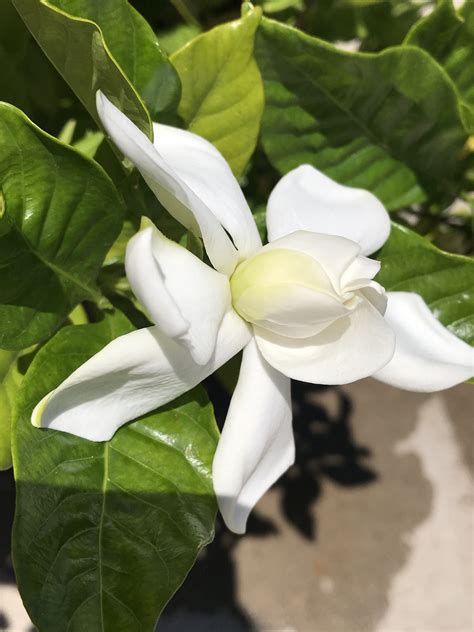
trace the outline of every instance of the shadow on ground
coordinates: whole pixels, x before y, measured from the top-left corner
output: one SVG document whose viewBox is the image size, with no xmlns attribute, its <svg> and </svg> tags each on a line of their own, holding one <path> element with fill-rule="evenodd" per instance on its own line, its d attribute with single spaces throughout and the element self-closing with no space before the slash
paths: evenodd
<svg viewBox="0 0 474 632">
<path fill-rule="evenodd" d="M 313 509 L 319 497 L 324 479 L 329 479 L 338 486 L 349 487 L 367 485 L 376 480 L 377 475 L 368 463 L 370 451 L 355 442 L 351 426 L 352 407 L 349 397 L 339 388 L 330 387 L 337 402 L 336 408 L 330 412 L 316 401 L 315 395 L 327 388 L 293 382 L 295 436 L 296 440 L 296 464 L 275 484 L 279 491 L 281 517 L 301 536 L 309 541 L 316 541 L 318 532 Z M 192 627 L 195 632 L 218 630 L 229 632 L 247 632 L 256 629 L 251 619 L 238 602 L 237 577 L 234 553 L 241 538 L 230 533 L 218 519 L 215 541 L 204 550 L 184 584 L 167 607 L 158 627 L 160 632 L 184 632 Z M 2 516 L 0 527 L 0 583 L 14 584 L 14 577 L 10 554 L 10 534 L 14 510 L 14 484 L 11 472 L 0 472 L 0 485 Z M 254 511 L 249 521 L 248 533 L 255 538 L 263 538 L 276 535 L 279 530 L 273 519 L 265 517 Z M 229 402 L 229 395 L 216 379 L 210 379 L 206 385 L 215 407 L 218 422 L 222 425 Z M 10 630 L 9 623 L 0 608 L 0 629 Z"/>
<path fill-rule="evenodd" d="M 368 485 L 377 479 L 377 474 L 369 465 L 370 451 L 365 447 L 356 443 L 352 432 L 351 419 L 352 408 L 350 399 L 340 388 L 330 387 L 337 400 L 336 411 L 331 412 L 315 401 L 315 394 L 330 388 L 292 382 L 296 451 L 296 463 L 274 486 L 280 490 L 280 510 L 283 517 L 301 536 L 310 541 L 317 540 L 317 525 L 312 509 L 320 496 L 324 478 L 329 479 L 334 483 L 346 487 Z M 223 630 L 227 632 L 250 632 L 257 629 L 248 615 L 238 602 L 236 567 L 233 554 L 241 538 L 229 532 L 218 517 L 215 541 L 205 549 L 181 588 L 167 607 L 158 627 L 159 632 L 183 632 L 191 628 L 196 632 L 209 632 Z M 211 379 L 205 384 L 214 406 L 218 423 L 222 426 L 229 403 L 229 395 L 216 379 Z M 259 538 L 277 534 L 278 528 L 274 521 L 254 511 L 249 518 L 247 534 Z"/>
</svg>

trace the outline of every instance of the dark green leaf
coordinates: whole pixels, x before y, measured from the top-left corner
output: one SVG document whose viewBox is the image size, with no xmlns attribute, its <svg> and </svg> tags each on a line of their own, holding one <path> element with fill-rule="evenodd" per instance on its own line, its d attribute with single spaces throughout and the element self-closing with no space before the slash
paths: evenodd
<svg viewBox="0 0 474 632">
<path fill-rule="evenodd" d="M 382 262 L 382 268 L 377 279 L 387 290 L 400 291 L 411 291 L 420 294 L 439 320 L 461 339 L 474 346 L 474 259 L 441 251 L 425 239 L 412 231 L 396 224 L 392 224 L 392 230 L 389 239 L 376 257 Z"/>
<path fill-rule="evenodd" d="M 70 106 L 74 107 L 69 89 L 42 53 L 15 9 L 9 0 L 4 0 L 0 5 L 0 101 L 10 102 L 21 109 L 38 124 L 51 131 L 56 133 L 63 122 L 63 117 L 70 113 Z M 63 106 L 59 112 L 59 103 Z"/>
<path fill-rule="evenodd" d="M 152 133 L 150 117 L 136 89 L 129 80 L 111 53 L 100 27 L 95 23 L 80 16 L 76 16 L 46 0 L 12 0 L 14 5 L 45 53 L 59 72 L 69 84 L 94 119 L 99 122 L 95 104 L 96 91 L 100 89 L 115 101 L 116 105 L 141 129 L 151 137 Z M 120 30 L 122 41 L 131 46 L 129 24 L 122 30 L 120 21 L 115 21 L 112 28 Z M 64 2 L 65 6 L 72 6 L 72 2 Z M 104 3 L 95 3 L 98 8 Z"/>
<path fill-rule="evenodd" d="M 123 212 L 121 202 L 110 180 L 99 166 L 40 130 L 17 109 L 7 104 L 0 104 L 0 192 L 2 196 L 0 221 L 0 347 L 12 349 L 24 348 L 49 336 L 62 322 L 75 304 L 86 298 L 92 298 L 98 295 L 94 283 L 105 255 L 120 231 Z"/>
<path fill-rule="evenodd" d="M 17 362 L 18 352 L 9 351 L 0 349 L 0 470 L 8 469 L 12 465 L 11 454 L 11 425 L 13 401 L 21 381 L 21 375 L 17 368 Z"/>
<path fill-rule="evenodd" d="M 98 324 L 64 328 L 38 353 L 25 378 L 18 408 L 13 445 L 17 495 L 13 548 L 16 574 L 23 600 L 32 619 L 41 632 L 153 632 L 156 619 L 166 603 L 185 578 L 199 551 L 212 537 L 216 507 L 211 478 L 211 463 L 218 437 L 211 406 L 202 390 L 197 389 L 169 405 L 120 429 L 111 442 L 95 443 L 64 433 L 32 428 L 29 417 L 35 404 L 78 366 L 112 339 L 131 328 L 123 316 L 117 315 Z"/>
<path fill-rule="evenodd" d="M 301 27 L 304 31 L 328 41 L 334 42 L 338 41 L 351 42 L 356 45 L 360 45 L 362 50 L 378 51 L 388 46 L 400 44 L 411 26 L 419 18 L 420 5 L 412 0 L 319 0 L 309 4 Z"/>
<path fill-rule="evenodd" d="M 433 12 L 418 22 L 409 33 L 406 39 L 406 44 L 418 46 L 429 52 L 445 69 L 456 85 L 463 99 L 463 110 L 466 127 L 470 132 L 474 134 L 474 10 L 466 14 L 466 21 L 456 13 L 451 0 L 441 0 Z"/>
<path fill-rule="evenodd" d="M 184 120 L 188 129 L 206 138 L 217 147 L 229 163 L 235 175 L 240 177 L 254 150 L 258 136 L 263 108 L 263 89 L 260 74 L 253 55 L 255 32 L 261 18 L 261 10 L 257 8 L 249 11 L 239 20 L 221 25 L 195 38 L 171 58 L 182 82 L 182 96 L 178 112 Z"/>
<path fill-rule="evenodd" d="M 283 174 L 305 162 L 313 165 L 341 183 L 368 189 L 380 198 L 392 210 L 424 200 L 432 194 L 451 199 L 456 194 L 462 172 L 460 159 L 466 138 L 460 115 L 456 91 L 444 72 L 428 54 L 416 47 L 397 47 L 375 54 L 348 53 L 294 29 L 263 18 L 256 40 L 256 55 L 264 81 L 266 105 L 262 123 L 262 135 L 264 148 L 271 161 Z"/>
<path fill-rule="evenodd" d="M 125 0 L 53 0 L 49 3 L 73 16 L 89 20 L 98 26 L 107 46 L 115 60 L 144 100 L 152 117 L 157 117 L 161 112 L 176 109 L 180 94 L 180 86 L 177 74 L 160 45 L 152 29 L 143 17 Z"/>
</svg>

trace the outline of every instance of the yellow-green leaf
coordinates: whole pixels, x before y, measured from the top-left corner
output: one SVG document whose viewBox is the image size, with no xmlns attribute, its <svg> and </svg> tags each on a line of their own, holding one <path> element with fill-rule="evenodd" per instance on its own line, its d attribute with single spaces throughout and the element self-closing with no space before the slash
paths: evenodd
<svg viewBox="0 0 474 632">
<path fill-rule="evenodd" d="M 261 18 L 261 9 L 255 8 L 246 13 L 241 19 L 221 25 L 197 37 L 171 57 L 182 82 L 182 97 L 178 111 L 189 130 L 202 136 L 214 144 L 225 157 L 237 177 L 241 175 L 254 151 L 259 131 L 264 102 L 261 77 L 253 55 L 255 33 Z"/>
</svg>

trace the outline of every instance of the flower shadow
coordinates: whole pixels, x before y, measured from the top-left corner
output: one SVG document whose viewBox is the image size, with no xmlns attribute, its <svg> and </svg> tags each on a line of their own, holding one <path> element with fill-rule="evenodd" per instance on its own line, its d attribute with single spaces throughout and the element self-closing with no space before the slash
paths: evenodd
<svg viewBox="0 0 474 632">
<path fill-rule="evenodd" d="M 296 464 L 274 485 L 280 495 L 281 516 L 305 538 L 315 540 L 317 536 L 317 525 L 313 507 L 321 495 L 325 480 L 347 487 L 364 485 L 376 480 L 376 474 L 367 463 L 370 452 L 355 442 L 350 421 L 352 406 L 348 396 L 339 388 L 316 387 L 294 382 L 293 387 L 295 437 L 296 441 Z M 185 582 L 168 605 L 158 627 L 159 632 L 180 632 L 192 628 L 196 630 L 224 629 L 230 632 L 250 631 L 255 629 L 254 623 L 239 602 L 238 577 L 235 556 L 241 538 L 229 532 L 218 518 L 215 541 L 200 553 L 198 560 Z M 9 547 L 9 530 L 13 516 L 14 494 L 13 479 L 9 473 L 2 473 L 1 479 L 4 498 L 2 506 L 6 511 L 6 518 L 3 522 L 0 537 L 2 560 L 0 584 L 12 584 L 14 580 L 13 571 L 7 562 Z M 265 517 L 257 510 L 251 513 L 248 525 L 249 537 L 262 538 L 278 535 L 280 519 L 275 516 Z M 227 411 L 229 395 L 216 379 L 212 378 L 206 384 L 215 408 L 217 418 L 221 424 Z M 331 397 L 331 407 L 325 404 L 328 393 Z M 2 627 L 9 625 L 5 620 Z"/>
<path fill-rule="evenodd" d="M 368 463 L 371 453 L 369 449 L 355 441 L 351 425 L 352 403 L 341 388 L 316 386 L 293 381 L 292 386 L 296 455 L 295 464 L 274 486 L 280 493 L 280 504 L 282 516 L 302 537 L 314 541 L 317 537 L 317 522 L 314 516 L 314 507 L 321 495 L 325 479 L 343 487 L 356 487 L 373 483 L 377 480 L 377 474 Z M 212 617 L 217 611 L 230 618 L 212 624 L 207 618 L 207 626 L 203 630 L 224 629 L 230 632 L 251 631 L 256 629 L 249 616 L 239 603 L 235 553 L 241 537 L 227 531 L 218 515 L 215 539 L 201 554 L 186 581 L 168 606 L 158 629 L 162 632 L 182 632 L 187 629 L 186 625 L 179 626 L 181 613 L 204 613 Z M 221 428 L 231 399 L 228 392 L 216 378 L 212 377 L 206 381 L 205 386 L 214 405 L 216 417 Z M 279 532 L 276 521 L 261 514 L 257 509 L 250 514 L 247 529 L 248 536 L 262 538 L 273 536 Z M 321 402 L 327 394 L 331 396 L 333 406 L 329 407 Z"/>
</svg>

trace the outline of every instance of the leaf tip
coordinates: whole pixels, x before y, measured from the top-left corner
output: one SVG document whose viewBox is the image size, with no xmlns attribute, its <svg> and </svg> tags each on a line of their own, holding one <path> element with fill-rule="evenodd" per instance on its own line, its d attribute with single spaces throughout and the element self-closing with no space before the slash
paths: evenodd
<svg viewBox="0 0 474 632">
<path fill-rule="evenodd" d="M 248 1 L 243 1 L 241 7 L 241 17 L 243 18 L 249 15 L 254 14 L 260 16 L 262 12 L 261 7 L 256 7 L 253 3 Z"/>
</svg>

